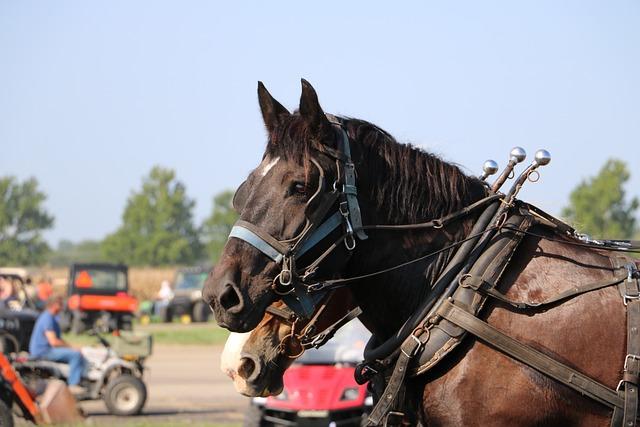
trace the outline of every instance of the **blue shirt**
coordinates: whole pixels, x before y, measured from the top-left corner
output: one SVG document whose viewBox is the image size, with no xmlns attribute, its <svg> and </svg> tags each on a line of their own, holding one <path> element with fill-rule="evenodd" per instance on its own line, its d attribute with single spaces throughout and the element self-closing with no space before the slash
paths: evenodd
<svg viewBox="0 0 640 427">
<path fill-rule="evenodd" d="M 50 350 L 52 348 L 45 334 L 48 331 L 53 331 L 58 339 L 61 335 L 59 324 L 57 320 L 49 311 L 46 310 L 40 314 L 36 322 L 30 339 L 29 348 L 29 352 L 32 357 L 40 357 Z"/>
</svg>

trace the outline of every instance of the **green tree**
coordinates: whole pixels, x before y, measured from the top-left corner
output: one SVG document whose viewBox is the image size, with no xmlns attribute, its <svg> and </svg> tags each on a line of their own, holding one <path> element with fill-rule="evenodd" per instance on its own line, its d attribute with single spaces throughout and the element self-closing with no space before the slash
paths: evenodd
<svg viewBox="0 0 640 427">
<path fill-rule="evenodd" d="M 631 201 L 627 202 L 625 198 L 624 184 L 629 180 L 630 174 L 625 163 L 615 159 L 609 159 L 596 176 L 583 181 L 571 192 L 569 205 L 562 211 L 562 215 L 575 225 L 579 231 L 597 238 L 631 238 L 636 233 L 636 221 L 635 214 L 639 204 L 638 199 L 634 197 Z"/>
<path fill-rule="evenodd" d="M 48 263 L 55 267 L 67 266 L 74 262 L 88 263 L 95 262 L 103 262 L 107 260 L 102 251 L 102 242 L 94 240 L 85 240 L 75 243 L 68 240 L 61 240 L 55 249 L 50 254 L 48 258 Z"/>
<path fill-rule="evenodd" d="M 232 205 L 233 191 L 227 190 L 216 195 L 213 200 L 213 206 L 211 215 L 205 220 L 202 226 L 202 233 L 206 248 L 208 259 L 215 263 L 218 260 L 233 225 L 239 217 Z"/>
<path fill-rule="evenodd" d="M 127 202 L 122 219 L 122 224 L 116 232 L 106 237 L 102 246 L 103 252 L 107 259 L 114 261 L 137 265 L 153 265 L 188 264 L 199 260 L 202 254 L 202 245 L 199 241 L 197 231 L 193 223 L 193 209 L 196 203 L 187 196 L 185 186 L 177 180 L 174 171 L 156 166 L 144 180 L 141 191 L 132 193 Z"/>
<path fill-rule="evenodd" d="M 54 222 L 53 217 L 47 213 L 43 206 L 47 196 L 38 189 L 38 183 L 36 179 L 32 178 L 20 183 L 12 176 L 0 178 L 0 265 L 14 264 L 21 265 L 35 265 L 43 262 L 49 248 L 42 236 L 43 231 L 52 227 Z"/>
</svg>

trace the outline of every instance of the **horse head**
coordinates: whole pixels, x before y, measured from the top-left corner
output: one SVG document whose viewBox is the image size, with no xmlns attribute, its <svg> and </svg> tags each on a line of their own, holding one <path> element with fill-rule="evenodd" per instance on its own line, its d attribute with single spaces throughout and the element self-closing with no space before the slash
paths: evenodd
<svg viewBox="0 0 640 427">
<path fill-rule="evenodd" d="M 258 325 L 266 310 L 274 301 L 281 300 L 300 318 L 309 318 L 328 289 L 321 283 L 360 276 L 402 263 L 443 247 L 467 233 L 473 221 L 473 216 L 437 229 L 389 231 L 375 224 L 410 224 L 440 217 L 460 209 L 485 196 L 487 191 L 482 182 L 461 172 L 459 168 L 408 144 L 399 144 L 386 132 L 364 120 L 340 118 L 324 113 L 314 89 L 303 79 L 299 110 L 291 113 L 270 95 L 260 82 L 258 86 L 259 103 L 269 138 L 262 161 L 237 190 L 233 201 L 241 217 L 232 230 L 219 262 L 205 284 L 203 296 L 211 306 L 220 325 L 234 332 L 248 332 Z M 371 280 L 353 280 L 349 285 L 367 323 L 376 336 L 384 338 L 394 334 L 429 290 L 423 280 L 433 280 L 452 252 L 444 251 L 442 256 L 425 258 L 424 262 L 378 275 Z M 392 314 L 381 318 L 380 313 Z"/>
<path fill-rule="evenodd" d="M 236 332 L 247 332 L 256 327 L 264 315 L 267 306 L 292 289 L 277 291 L 277 287 L 291 284 L 291 276 L 298 269 L 312 262 L 343 234 L 337 213 L 336 185 L 341 184 L 340 172 L 335 165 L 341 136 L 320 107 L 316 93 L 309 83 L 303 80 L 299 111 L 291 114 L 269 94 L 261 82 L 258 87 L 259 104 L 269 137 L 262 161 L 237 190 L 233 201 L 240 219 L 224 249 L 220 259 L 205 285 L 203 297 L 211 306 L 220 325 Z M 347 249 L 340 246 L 323 259 L 323 265 L 331 265 L 330 276 L 339 272 L 349 258 Z M 307 248 L 301 247 L 314 238 L 312 234 L 331 213 L 334 226 L 321 236 L 322 242 Z M 317 300 L 310 302 L 300 301 L 305 307 L 305 314 L 309 316 Z M 322 266 L 317 265 L 313 274 L 322 274 Z M 285 267 L 290 275 L 284 276 Z"/>
<path fill-rule="evenodd" d="M 282 391 L 284 371 L 305 352 L 305 348 L 314 346 L 310 343 L 315 339 L 328 340 L 341 324 L 344 314 L 355 308 L 349 290 L 341 289 L 336 291 L 322 303 L 322 312 L 313 317 L 311 321 L 293 319 L 282 302 L 277 302 L 272 307 L 272 311 L 268 312 L 255 329 L 246 333 L 231 333 L 225 344 L 221 359 L 221 370 L 232 379 L 237 392 L 250 397 L 276 395 Z M 273 312 L 285 314 L 274 315 Z M 330 336 L 323 336 L 326 332 Z"/>
</svg>

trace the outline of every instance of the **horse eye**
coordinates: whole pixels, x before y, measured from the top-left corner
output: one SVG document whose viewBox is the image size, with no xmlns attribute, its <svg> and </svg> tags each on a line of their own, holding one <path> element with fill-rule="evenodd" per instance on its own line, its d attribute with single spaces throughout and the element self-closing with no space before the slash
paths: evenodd
<svg viewBox="0 0 640 427">
<path fill-rule="evenodd" d="M 298 195 L 306 195 L 307 193 L 307 185 L 301 182 L 296 182 L 293 187 L 294 193 Z"/>
</svg>

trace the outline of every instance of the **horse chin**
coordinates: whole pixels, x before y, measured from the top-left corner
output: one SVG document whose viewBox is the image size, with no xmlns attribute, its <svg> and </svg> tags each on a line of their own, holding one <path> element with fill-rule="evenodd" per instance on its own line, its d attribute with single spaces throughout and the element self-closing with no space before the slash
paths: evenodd
<svg viewBox="0 0 640 427">
<path fill-rule="evenodd" d="M 245 381 L 241 380 L 234 380 L 234 385 L 237 392 L 245 396 L 250 397 L 263 397 L 276 396 L 283 392 L 284 386 L 282 380 L 276 384 L 265 384 L 267 385 L 250 384 Z"/>
<path fill-rule="evenodd" d="M 262 318 L 258 311 L 254 311 L 248 316 L 241 316 L 243 317 L 229 315 L 214 309 L 214 317 L 219 326 L 224 328 L 232 332 L 241 333 L 251 332 L 259 323 Z"/>
</svg>

